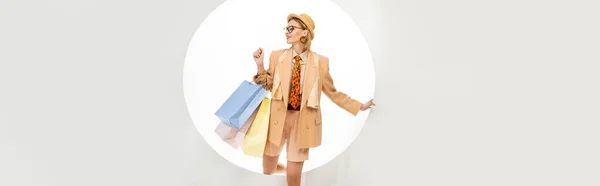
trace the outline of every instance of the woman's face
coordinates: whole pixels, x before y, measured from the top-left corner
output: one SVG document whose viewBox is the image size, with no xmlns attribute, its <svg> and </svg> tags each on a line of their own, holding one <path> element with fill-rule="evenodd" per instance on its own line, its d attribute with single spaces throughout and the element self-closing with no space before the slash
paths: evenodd
<svg viewBox="0 0 600 186">
<path fill-rule="evenodd" d="M 289 44 L 295 44 L 299 42 L 301 37 L 306 35 L 308 33 L 307 32 L 301 25 L 297 20 L 296 20 L 293 19 L 288 22 L 288 25 L 289 26 L 285 27 L 284 31 L 286 38 L 286 42 Z"/>
</svg>

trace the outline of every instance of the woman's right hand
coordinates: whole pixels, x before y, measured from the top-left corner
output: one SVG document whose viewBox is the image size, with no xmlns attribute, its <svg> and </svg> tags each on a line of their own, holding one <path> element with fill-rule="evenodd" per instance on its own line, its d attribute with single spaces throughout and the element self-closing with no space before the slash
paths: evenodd
<svg viewBox="0 0 600 186">
<path fill-rule="evenodd" d="M 253 55 L 254 59 L 255 62 L 257 66 L 263 66 L 264 54 L 263 50 L 262 48 L 258 48 L 254 53 Z"/>
</svg>

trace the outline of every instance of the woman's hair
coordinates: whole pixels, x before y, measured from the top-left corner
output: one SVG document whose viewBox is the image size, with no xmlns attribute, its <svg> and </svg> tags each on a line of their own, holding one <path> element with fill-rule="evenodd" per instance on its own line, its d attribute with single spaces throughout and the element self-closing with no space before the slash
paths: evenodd
<svg viewBox="0 0 600 186">
<path fill-rule="evenodd" d="M 292 20 L 296 20 L 301 25 L 302 29 L 303 29 L 307 30 L 307 35 L 302 37 L 300 40 L 306 47 L 308 51 L 310 51 L 311 43 L 314 37 L 314 33 L 312 31 L 308 30 L 308 26 L 301 20 L 299 18 L 293 17 L 292 18 L 288 20 L 288 22 Z"/>
</svg>

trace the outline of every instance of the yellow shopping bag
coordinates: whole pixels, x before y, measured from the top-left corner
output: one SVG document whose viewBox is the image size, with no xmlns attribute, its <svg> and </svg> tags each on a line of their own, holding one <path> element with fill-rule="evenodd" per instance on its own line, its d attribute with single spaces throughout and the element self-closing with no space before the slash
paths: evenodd
<svg viewBox="0 0 600 186">
<path fill-rule="evenodd" d="M 266 144 L 268 132 L 270 115 L 270 109 L 271 101 L 269 98 L 265 97 L 260 105 L 259 109 L 255 117 L 253 122 L 247 132 L 242 143 L 242 147 L 244 154 L 261 158 L 263 157 L 264 151 Z"/>
</svg>

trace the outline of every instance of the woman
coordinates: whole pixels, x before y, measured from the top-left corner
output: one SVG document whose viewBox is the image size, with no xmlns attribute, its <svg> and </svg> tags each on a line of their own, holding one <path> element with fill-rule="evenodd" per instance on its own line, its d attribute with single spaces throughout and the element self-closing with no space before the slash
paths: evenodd
<svg viewBox="0 0 600 186">
<path fill-rule="evenodd" d="M 305 14 L 291 14 L 287 16 L 288 26 L 284 28 L 287 43 L 292 45 L 291 48 L 274 51 L 270 54 L 269 68 L 265 71 L 263 61 L 264 55 L 261 47 L 254 54 L 254 58 L 258 71 L 254 78 L 254 82 L 262 85 L 271 92 L 271 107 L 268 137 L 263 158 L 263 166 L 264 174 L 272 174 L 286 169 L 286 175 L 288 186 L 299 186 L 304 161 L 308 159 L 309 149 L 320 145 L 322 132 L 321 122 L 321 111 L 319 107 L 320 98 L 322 92 L 340 107 L 354 115 L 358 114 L 359 110 L 364 111 L 375 105 L 372 100 L 365 103 L 358 102 L 347 95 L 336 90 L 329 72 L 329 63 L 328 58 L 317 54 L 310 49 L 314 34 L 315 25 L 311 17 Z M 287 143 L 287 169 L 277 163 L 283 145 Z"/>
</svg>

